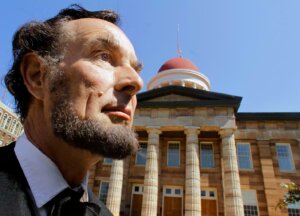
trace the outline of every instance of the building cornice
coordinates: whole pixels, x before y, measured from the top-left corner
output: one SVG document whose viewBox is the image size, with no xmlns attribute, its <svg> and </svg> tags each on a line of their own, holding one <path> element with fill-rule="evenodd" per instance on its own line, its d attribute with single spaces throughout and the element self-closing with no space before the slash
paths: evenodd
<svg viewBox="0 0 300 216">
<path fill-rule="evenodd" d="M 300 121 L 300 112 L 238 112 L 237 114 L 236 112 L 236 117 L 237 121 Z"/>
</svg>

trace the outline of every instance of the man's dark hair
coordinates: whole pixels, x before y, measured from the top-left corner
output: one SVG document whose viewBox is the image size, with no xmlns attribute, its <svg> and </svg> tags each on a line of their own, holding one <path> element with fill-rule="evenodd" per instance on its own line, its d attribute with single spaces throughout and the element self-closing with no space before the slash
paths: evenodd
<svg viewBox="0 0 300 216">
<path fill-rule="evenodd" d="M 57 15 L 43 22 L 32 21 L 20 27 L 14 35 L 12 43 L 13 58 L 14 62 L 5 77 L 5 84 L 10 93 L 14 96 L 16 105 L 16 111 L 20 116 L 23 123 L 28 113 L 31 96 L 24 83 L 20 70 L 20 65 L 24 56 L 28 53 L 33 52 L 42 57 L 49 57 L 55 59 L 60 55 L 63 50 L 59 45 L 61 30 L 61 24 L 66 21 L 75 20 L 83 18 L 95 18 L 105 20 L 114 24 L 118 24 L 119 18 L 118 14 L 111 10 L 93 11 L 89 11 L 76 4 L 74 4 L 69 7 L 61 10 Z"/>
</svg>

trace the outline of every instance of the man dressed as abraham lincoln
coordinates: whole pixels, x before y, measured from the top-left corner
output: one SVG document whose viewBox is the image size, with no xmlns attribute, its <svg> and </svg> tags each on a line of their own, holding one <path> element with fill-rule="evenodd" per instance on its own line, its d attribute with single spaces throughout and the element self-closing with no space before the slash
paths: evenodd
<svg viewBox="0 0 300 216">
<path fill-rule="evenodd" d="M 87 172 L 93 165 L 99 161 L 100 156 L 121 159 L 135 152 L 138 148 L 138 142 L 134 133 L 131 129 L 133 117 L 137 102 L 136 95 L 143 85 L 140 75 L 141 65 L 138 60 L 131 42 L 117 25 L 118 15 L 114 12 L 109 10 L 97 11 L 89 11 L 77 5 L 61 10 L 58 15 L 43 22 L 30 22 L 22 26 L 15 34 L 13 40 L 13 63 L 5 78 L 5 84 L 16 100 L 16 107 L 24 127 L 24 134 L 14 143 L 0 149 L 0 216 L 7 216 L 78 216 L 111 215 L 110 211 L 94 196 L 87 185 L 88 179 Z"/>
</svg>

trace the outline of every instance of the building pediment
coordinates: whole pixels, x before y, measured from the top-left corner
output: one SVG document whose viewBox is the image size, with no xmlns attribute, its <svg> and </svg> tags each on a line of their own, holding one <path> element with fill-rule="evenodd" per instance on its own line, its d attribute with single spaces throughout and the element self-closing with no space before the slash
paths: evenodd
<svg viewBox="0 0 300 216">
<path fill-rule="evenodd" d="M 225 94 L 197 89 L 190 88 L 178 86 L 167 86 L 161 88 L 155 89 L 145 92 L 141 93 L 137 95 L 138 101 L 138 108 L 143 108 L 149 107 L 147 108 L 155 107 L 159 108 L 186 107 L 201 107 L 205 106 L 216 107 L 233 107 L 236 112 L 241 104 L 242 97 Z"/>
</svg>

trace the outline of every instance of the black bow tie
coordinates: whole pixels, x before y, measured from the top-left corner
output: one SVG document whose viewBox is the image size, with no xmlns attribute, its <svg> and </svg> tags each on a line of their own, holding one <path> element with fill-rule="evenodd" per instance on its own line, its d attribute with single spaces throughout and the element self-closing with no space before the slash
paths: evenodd
<svg viewBox="0 0 300 216">
<path fill-rule="evenodd" d="M 89 202 L 80 202 L 80 198 L 81 198 L 84 192 L 82 188 L 78 191 L 75 191 L 69 188 L 67 188 L 53 199 L 49 214 L 51 216 L 99 216 L 100 208 L 97 204 Z"/>
</svg>

